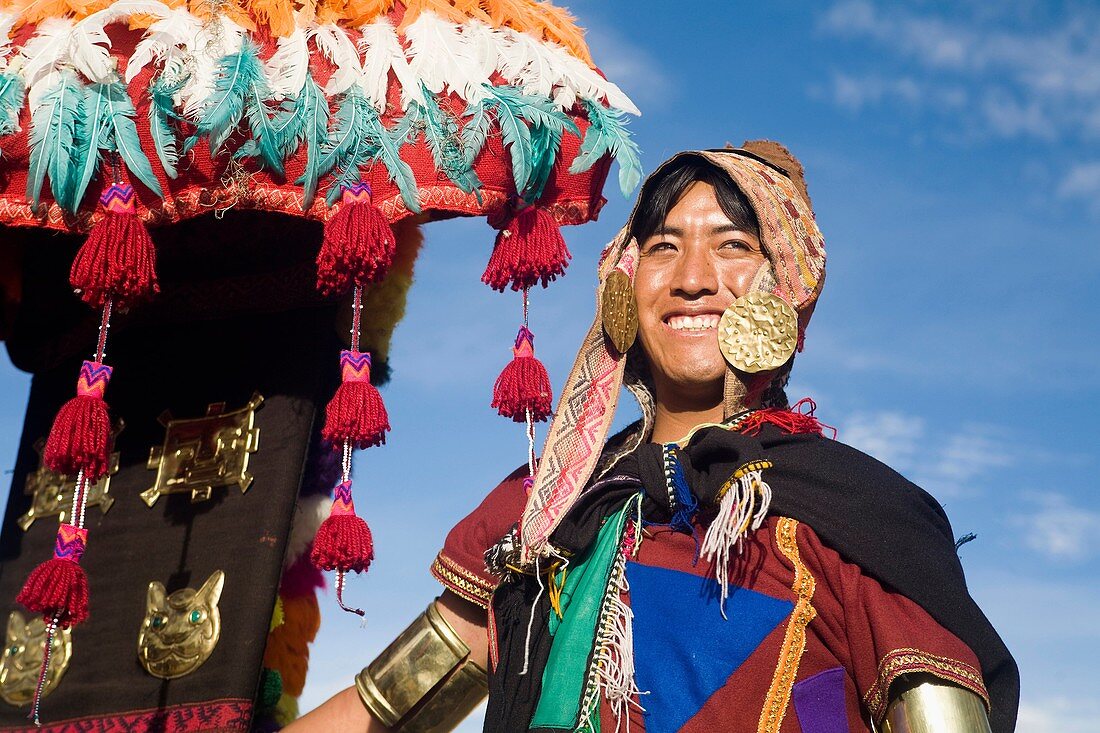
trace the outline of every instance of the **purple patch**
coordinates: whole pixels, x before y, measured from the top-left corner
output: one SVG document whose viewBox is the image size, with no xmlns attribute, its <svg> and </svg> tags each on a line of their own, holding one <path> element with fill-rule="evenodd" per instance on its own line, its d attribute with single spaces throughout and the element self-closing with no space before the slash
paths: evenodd
<svg viewBox="0 0 1100 733">
<path fill-rule="evenodd" d="M 793 688 L 793 700 L 802 733 L 849 733 L 844 694 L 845 670 L 838 667 L 820 673 L 796 683 Z"/>
</svg>

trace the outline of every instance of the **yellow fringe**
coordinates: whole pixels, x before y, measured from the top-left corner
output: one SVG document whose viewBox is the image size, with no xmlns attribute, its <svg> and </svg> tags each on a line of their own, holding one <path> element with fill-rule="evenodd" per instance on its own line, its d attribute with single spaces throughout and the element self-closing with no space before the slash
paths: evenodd
<svg viewBox="0 0 1100 733">
<path fill-rule="evenodd" d="M 269 633 L 285 623 L 285 616 L 282 597 L 277 597 L 269 627 Z"/>
<path fill-rule="evenodd" d="M 394 262 L 390 272 L 382 282 L 367 290 L 364 295 L 363 312 L 370 315 L 361 325 L 361 344 L 379 359 L 387 360 L 393 333 L 397 323 L 403 318 L 406 307 L 406 296 L 411 285 L 414 264 L 423 242 L 423 235 L 417 223 L 411 219 L 404 219 L 393 226 L 397 245 Z"/>
<path fill-rule="evenodd" d="M 282 726 L 287 726 L 299 717 L 299 709 L 297 697 L 284 693 L 280 698 L 274 710 L 274 717 L 277 723 Z"/>
</svg>

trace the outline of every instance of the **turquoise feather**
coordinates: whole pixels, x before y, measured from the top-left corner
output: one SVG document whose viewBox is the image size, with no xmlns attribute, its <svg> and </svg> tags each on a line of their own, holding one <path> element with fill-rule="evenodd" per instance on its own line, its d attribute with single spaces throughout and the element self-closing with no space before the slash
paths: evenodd
<svg viewBox="0 0 1100 733">
<path fill-rule="evenodd" d="M 526 95 L 515 87 L 483 85 L 490 95 L 480 104 L 491 109 L 500 129 L 503 143 L 509 149 L 514 183 L 517 191 L 528 201 L 535 201 L 542 192 L 557 154 L 562 134 L 567 130 L 579 136 L 579 130 L 571 119 L 545 98 Z M 479 129 L 468 136 L 471 144 L 484 140 Z M 477 113 L 471 123 L 479 123 Z"/>
<path fill-rule="evenodd" d="M 577 156 L 569 169 L 569 173 L 580 173 L 588 170 L 601 158 L 606 154 L 611 154 L 619 164 L 619 182 L 623 195 L 628 197 L 637 187 L 640 182 L 642 174 L 639 149 L 627 130 L 623 112 L 617 109 L 610 109 L 597 102 L 584 98 L 583 102 L 590 123 Z"/>
<path fill-rule="evenodd" d="M 0 78 L 0 137 L 6 136 L 15 132 L 18 127 L 19 116 L 25 100 L 25 86 L 22 78 L 19 74 L 11 73 L 1 73 Z"/>
<path fill-rule="evenodd" d="M 125 85 L 116 77 L 114 81 L 89 85 L 85 90 L 84 104 L 85 118 L 83 126 L 85 133 L 81 142 L 80 153 L 81 163 L 72 188 L 73 206 L 78 208 L 83 199 L 89 184 L 103 159 L 103 152 L 116 152 L 132 175 L 163 199 L 163 192 L 147 157 L 142 150 L 134 119 L 136 112 Z"/>
<path fill-rule="evenodd" d="M 253 43 L 245 41 L 239 52 L 225 56 L 218 62 L 214 90 L 204 105 L 199 119 L 195 122 L 196 132 L 185 141 L 184 152 L 189 151 L 200 138 L 208 136 L 212 157 L 217 154 L 238 125 L 247 108 L 254 139 L 262 139 L 265 133 L 263 120 L 267 119 L 265 102 L 271 95 L 258 55 L 257 48 Z M 258 136 L 256 126 L 260 127 Z"/>
<path fill-rule="evenodd" d="M 182 88 L 185 79 L 169 85 L 161 74 L 150 85 L 150 102 L 148 117 L 151 135 L 157 155 L 168 178 L 176 179 L 178 173 L 177 169 L 179 154 L 178 140 L 176 132 L 176 124 L 181 118 L 174 110 L 174 95 Z"/>
<path fill-rule="evenodd" d="M 438 170 L 442 171 L 459 189 L 467 193 L 478 192 L 482 184 L 469 162 L 461 145 L 461 132 L 453 118 L 442 110 L 435 95 L 422 85 L 422 93 L 423 103 L 415 102 L 410 111 L 413 128 L 422 130 L 423 134 Z"/>
<path fill-rule="evenodd" d="M 106 101 L 106 105 L 109 111 L 109 123 L 113 130 L 112 136 L 115 150 L 122 159 L 130 173 L 135 177 L 147 188 L 163 199 L 163 192 L 152 168 L 150 161 L 142 149 L 135 122 L 136 110 L 125 86 L 117 77 L 112 82 L 105 84 L 96 84 L 92 86 Z"/>
<path fill-rule="evenodd" d="M 397 185 L 407 209 L 417 213 L 421 211 L 415 178 L 410 166 L 400 156 L 400 146 L 408 140 L 409 126 L 402 124 L 389 131 L 360 87 L 354 85 L 342 96 L 336 110 L 323 157 L 318 167 L 318 175 L 322 177 L 334 169 L 338 171 L 334 181 L 326 194 L 330 206 L 338 199 L 342 188 L 358 183 L 362 176 L 362 168 L 380 161 L 387 170 L 389 179 Z"/>
<path fill-rule="evenodd" d="M 304 186 L 304 207 L 307 211 L 313 204 L 320 175 L 320 166 L 323 154 L 322 149 L 328 142 L 329 107 L 327 98 L 308 72 L 305 83 L 297 99 L 295 116 L 303 121 L 300 130 L 292 144 L 291 155 L 304 143 L 306 147 L 306 164 L 303 173 L 295 184 Z"/>
<path fill-rule="evenodd" d="M 82 85 L 73 70 L 61 71 L 56 85 L 45 93 L 32 113 L 32 129 L 30 137 L 30 158 L 28 170 L 27 195 L 37 207 L 40 200 L 42 187 L 47 176 L 55 200 L 62 208 L 75 213 L 72 191 L 74 172 L 78 164 L 77 157 L 82 146 L 84 107 L 84 94 Z"/>
</svg>

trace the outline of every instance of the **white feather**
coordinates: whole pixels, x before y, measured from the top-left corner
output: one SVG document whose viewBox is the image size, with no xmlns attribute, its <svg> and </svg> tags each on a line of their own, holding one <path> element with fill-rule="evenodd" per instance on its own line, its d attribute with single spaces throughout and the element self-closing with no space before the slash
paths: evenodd
<svg viewBox="0 0 1100 733">
<path fill-rule="evenodd" d="M 324 56 L 335 66 L 335 70 L 324 88 L 324 93 L 330 97 L 344 92 L 358 81 L 362 74 L 362 64 L 358 50 L 344 29 L 331 23 L 313 29 L 311 33 L 317 47 Z"/>
<path fill-rule="evenodd" d="M 563 82 L 564 72 L 550 46 L 526 34 L 510 29 L 504 29 L 501 33 L 500 72 L 509 83 L 519 87 L 527 94 L 532 96 L 551 97 L 554 88 Z M 565 95 L 562 101 L 568 101 L 570 95 Z M 564 109 L 573 106 L 571 101 Z"/>
<path fill-rule="evenodd" d="M 35 35 L 30 38 L 20 51 L 22 75 L 31 93 L 31 100 L 35 99 L 34 89 L 43 78 L 52 76 L 64 65 L 68 62 L 70 34 L 73 26 L 72 20 L 60 18 L 48 18 L 37 26 Z"/>
<path fill-rule="evenodd" d="M 464 24 L 461 28 L 463 38 L 470 50 L 470 54 L 478 65 L 479 73 L 487 78 L 491 76 L 504 61 L 503 54 L 506 48 L 507 42 L 504 34 L 488 25 L 479 21 L 471 21 Z"/>
<path fill-rule="evenodd" d="M 222 15 L 215 22 L 202 25 L 195 37 L 191 50 L 188 81 L 180 92 L 180 97 L 185 115 L 199 115 L 213 90 L 219 61 L 226 56 L 240 51 L 245 35 L 245 29 Z"/>
<path fill-rule="evenodd" d="M 265 65 L 264 70 L 275 99 L 292 98 L 297 97 L 305 84 L 309 67 L 309 54 L 307 34 L 304 28 L 296 28 L 291 34 L 278 39 L 276 50 Z"/>
<path fill-rule="evenodd" d="M 11 31 L 19 17 L 19 12 L 15 10 L 10 10 L 6 11 L 0 11 L 0 70 L 7 67 L 6 58 L 11 52 L 11 48 L 12 40 L 10 36 Z"/>
<path fill-rule="evenodd" d="M 144 14 L 163 17 L 170 11 L 166 5 L 156 0 L 120 0 L 76 23 L 72 30 L 70 38 L 70 60 L 74 67 L 93 82 L 105 82 L 116 72 L 116 65 L 110 54 L 111 41 L 105 30 L 107 25 L 128 19 L 131 15 Z"/>
<path fill-rule="evenodd" d="M 424 12 L 406 29 L 405 36 L 409 43 L 410 68 L 417 79 L 431 92 L 439 94 L 448 89 L 470 104 L 483 100 L 487 93 L 482 85 L 490 83 L 489 76 L 483 72 L 479 63 L 477 49 L 460 33 L 458 25 L 444 20 L 432 12 Z"/>
<path fill-rule="evenodd" d="M 547 47 L 555 58 L 563 71 L 563 82 L 570 87 L 579 96 L 598 101 L 605 101 L 610 106 L 640 117 L 641 112 L 628 96 L 614 83 L 605 79 L 585 63 L 559 46 L 547 44 Z"/>
<path fill-rule="evenodd" d="M 184 7 L 173 9 L 164 17 L 151 24 L 128 61 L 126 67 L 125 79 L 128 84 L 147 65 L 152 62 L 163 62 L 166 68 L 183 63 L 193 49 L 194 42 L 202 28 L 203 22 Z"/>
<path fill-rule="evenodd" d="M 390 71 L 392 71 L 401 89 L 401 101 L 403 110 L 412 100 L 421 98 L 418 82 L 410 67 L 409 62 L 395 29 L 386 18 L 384 18 L 360 28 L 362 34 L 359 44 L 359 51 L 364 54 L 363 73 L 360 79 L 360 84 L 368 98 L 381 114 L 386 110 Z"/>
</svg>

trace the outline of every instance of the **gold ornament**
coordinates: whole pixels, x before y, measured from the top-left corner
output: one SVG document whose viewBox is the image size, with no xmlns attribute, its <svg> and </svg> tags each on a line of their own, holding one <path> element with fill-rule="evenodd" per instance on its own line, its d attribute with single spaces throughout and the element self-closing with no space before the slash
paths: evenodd
<svg viewBox="0 0 1100 733">
<path fill-rule="evenodd" d="M 32 497 L 31 505 L 27 512 L 18 518 L 16 523 L 26 532 L 37 519 L 58 515 L 60 523 L 70 523 L 68 515 L 72 504 L 72 493 L 76 487 L 76 477 L 66 477 L 52 471 L 41 464 L 36 471 L 27 475 L 24 487 L 24 493 Z M 86 507 L 98 506 L 102 514 L 106 514 L 116 500 L 110 495 L 110 486 L 111 476 L 119 470 L 119 452 L 113 452 L 109 457 L 107 474 L 86 487 Z M 45 441 L 40 439 L 35 445 L 35 449 L 41 454 Z"/>
<path fill-rule="evenodd" d="M 148 586 L 146 612 L 139 634 L 138 645 L 138 660 L 149 674 L 160 679 L 174 679 L 191 673 L 207 660 L 219 641 L 221 629 L 218 605 L 225 578 L 224 571 L 216 570 L 198 591 L 190 588 L 180 589 L 167 596 L 165 586 L 158 581 L 152 581 Z"/>
<path fill-rule="evenodd" d="M 617 268 L 607 278 L 604 284 L 601 301 L 602 324 L 604 331 L 619 354 L 625 354 L 633 344 L 636 338 L 638 329 L 638 315 L 633 286 L 628 275 Z"/>
<path fill-rule="evenodd" d="M 46 638 L 46 626 L 42 616 L 35 616 L 28 622 L 19 610 L 14 610 L 9 616 L 6 637 L 6 646 L 0 661 L 0 697 L 11 706 L 27 706 L 32 702 L 42 667 Z M 43 697 L 49 694 L 58 684 L 68 667 L 72 654 L 72 629 L 64 628 L 55 632 L 51 649 L 50 662 L 43 691 Z"/>
<path fill-rule="evenodd" d="M 723 355 L 731 366 L 743 372 L 754 373 L 775 369 L 786 363 L 794 353 L 797 342 L 797 315 L 792 307 L 779 297 L 767 292 L 752 292 L 736 299 L 725 311 L 719 323 L 718 332 L 719 345 Z"/>
<path fill-rule="evenodd" d="M 251 400 L 242 408 L 226 413 L 224 402 L 208 405 L 206 417 L 192 419 L 173 419 L 167 412 L 159 419 L 167 429 L 163 447 L 152 447 L 146 468 L 158 470 L 154 485 L 139 495 L 151 508 L 163 494 L 190 492 L 192 502 L 210 500 L 213 488 L 237 484 L 243 493 L 249 488 L 253 477 L 248 471 L 249 456 L 258 449 L 259 429 L 255 427 L 255 412 L 263 402 L 262 395 L 254 394 Z"/>
</svg>

